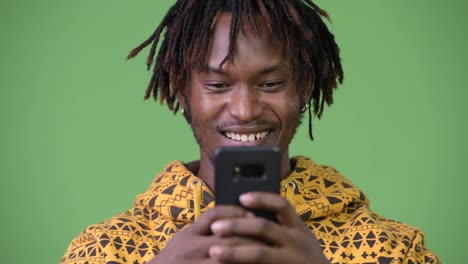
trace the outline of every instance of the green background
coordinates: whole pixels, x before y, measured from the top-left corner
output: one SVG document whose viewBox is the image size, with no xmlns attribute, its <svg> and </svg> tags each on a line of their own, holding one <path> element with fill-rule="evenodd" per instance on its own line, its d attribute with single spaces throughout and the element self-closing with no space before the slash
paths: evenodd
<svg viewBox="0 0 468 264">
<path fill-rule="evenodd" d="M 147 0 L 134 1 L 58 0 L 19 0 L 0 2 L 0 107 L 1 133 L 0 142 L 1 210 L 1 263 L 57 263 L 71 239 L 89 224 L 99 222 L 131 207 L 134 197 L 145 190 L 158 170 L 168 161 L 176 159 L 189 160 L 197 158 L 197 147 L 188 126 L 179 115 L 173 116 L 165 107 L 151 101 L 143 102 L 143 93 L 150 76 L 144 66 L 146 51 L 134 61 L 125 61 L 126 54 L 149 35 L 173 1 Z M 467 193 L 466 189 L 467 139 L 466 75 L 468 56 L 467 3 L 463 1 L 434 1 L 319 0 L 318 4 L 329 12 L 333 21 L 331 27 L 341 47 L 346 76 L 345 83 L 336 94 L 336 104 L 325 111 L 324 119 L 315 122 L 315 142 L 308 141 L 306 125 L 300 129 L 291 148 L 292 154 L 306 154 L 321 163 L 333 165 L 358 185 L 370 197 L 373 209 L 385 216 L 420 227 L 426 234 L 428 247 L 437 253 L 444 263 L 462 263 L 467 250 Z"/>
</svg>

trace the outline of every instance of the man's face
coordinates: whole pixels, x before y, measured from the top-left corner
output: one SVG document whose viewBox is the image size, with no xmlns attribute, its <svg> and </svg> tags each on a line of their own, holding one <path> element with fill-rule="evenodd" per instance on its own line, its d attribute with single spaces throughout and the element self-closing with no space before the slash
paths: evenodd
<svg viewBox="0 0 468 264">
<path fill-rule="evenodd" d="M 208 55 L 208 70 L 203 72 L 197 71 L 191 71 L 188 85 L 181 99 L 181 105 L 190 111 L 192 128 L 201 151 L 201 159 L 206 159 L 212 160 L 215 149 L 222 146 L 255 146 L 262 145 L 279 146 L 284 158 L 288 158 L 288 146 L 295 132 L 299 120 L 301 96 L 298 91 L 289 60 L 284 51 L 284 46 L 265 32 L 260 36 L 255 36 L 248 28 L 246 36 L 240 33 L 236 39 L 234 57 L 219 68 L 221 62 L 228 52 L 231 14 L 222 14 L 215 25 L 212 43 Z"/>
</svg>

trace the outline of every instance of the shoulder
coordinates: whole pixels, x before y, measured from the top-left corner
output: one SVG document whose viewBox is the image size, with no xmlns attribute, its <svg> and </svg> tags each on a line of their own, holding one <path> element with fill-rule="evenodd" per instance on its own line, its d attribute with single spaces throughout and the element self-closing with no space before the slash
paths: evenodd
<svg viewBox="0 0 468 264">
<path fill-rule="evenodd" d="M 370 211 L 369 215 L 374 222 L 375 222 L 377 238 L 380 244 L 379 251 L 384 251 L 380 259 L 394 259 L 398 258 L 402 263 L 440 263 L 440 262 L 436 255 L 431 251 L 430 251 L 426 245 L 423 232 L 417 227 L 398 221 L 384 217 L 374 212 Z"/>
<path fill-rule="evenodd" d="M 302 156 L 292 157 L 295 162 L 293 177 L 301 188 L 300 192 L 304 198 L 296 208 L 301 208 L 302 204 L 308 203 L 308 208 L 314 209 L 306 223 L 316 236 L 324 248 L 324 252 L 333 263 L 440 263 L 434 253 L 427 249 L 422 231 L 416 227 L 381 216 L 370 209 L 367 197 L 348 179 L 339 173 L 334 167 L 317 164 L 308 158 Z"/>
</svg>

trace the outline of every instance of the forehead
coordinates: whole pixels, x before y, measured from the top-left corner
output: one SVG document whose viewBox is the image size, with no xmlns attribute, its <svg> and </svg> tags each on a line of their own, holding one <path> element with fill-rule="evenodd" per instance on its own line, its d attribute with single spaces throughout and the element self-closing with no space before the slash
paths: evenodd
<svg viewBox="0 0 468 264">
<path fill-rule="evenodd" d="M 288 60 L 288 55 L 285 51 L 284 44 L 274 37 L 261 18 L 257 17 L 255 21 L 258 29 L 257 33 L 254 28 L 245 17 L 241 23 L 243 27 L 239 26 L 233 45 L 233 58 L 226 63 L 235 65 L 240 62 L 253 64 L 257 63 L 284 63 Z M 212 36 L 207 58 L 209 67 L 218 67 L 229 52 L 232 16 L 230 13 L 222 13 L 216 17 L 214 24 Z"/>
</svg>

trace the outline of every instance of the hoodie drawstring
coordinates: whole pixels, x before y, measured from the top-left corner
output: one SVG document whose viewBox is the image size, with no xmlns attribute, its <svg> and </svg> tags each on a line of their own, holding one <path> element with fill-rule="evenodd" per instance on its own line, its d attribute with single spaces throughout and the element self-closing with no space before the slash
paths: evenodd
<svg viewBox="0 0 468 264">
<path fill-rule="evenodd" d="M 286 198 L 290 204 L 293 204 L 294 198 L 294 194 L 296 187 L 296 186 L 295 182 L 290 180 L 291 181 L 287 181 L 284 186 L 286 189 Z"/>
<path fill-rule="evenodd" d="M 190 184 L 191 189 L 193 190 L 194 196 L 194 205 L 195 217 L 195 221 L 199 219 L 201 214 L 201 208 L 202 188 L 202 182 L 199 180 L 193 180 Z"/>
<path fill-rule="evenodd" d="M 194 205 L 195 221 L 199 219 L 201 214 L 201 209 L 202 189 L 202 185 L 203 185 L 202 181 L 198 180 L 194 180 L 190 183 L 190 187 L 193 191 L 194 195 Z M 284 186 L 286 190 L 286 195 L 285 195 L 288 202 L 292 204 L 294 200 L 294 195 L 296 187 L 296 185 L 294 181 L 287 181 Z"/>
</svg>

